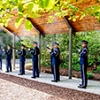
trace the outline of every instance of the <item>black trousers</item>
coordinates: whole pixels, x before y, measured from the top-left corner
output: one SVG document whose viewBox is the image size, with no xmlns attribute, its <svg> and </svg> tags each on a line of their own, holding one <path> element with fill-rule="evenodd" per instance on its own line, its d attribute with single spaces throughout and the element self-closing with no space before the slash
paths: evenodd
<svg viewBox="0 0 100 100">
<path fill-rule="evenodd" d="M 82 83 L 82 87 L 83 86 L 87 87 L 87 64 L 80 64 L 81 72 Z"/>
<path fill-rule="evenodd" d="M 60 79 L 59 66 L 59 65 L 52 64 L 52 72 L 54 76 L 54 80 L 56 81 L 59 81 Z"/>
<path fill-rule="evenodd" d="M 0 69 L 2 69 L 2 58 L 0 58 Z"/>
<path fill-rule="evenodd" d="M 25 74 L 25 67 L 24 67 L 25 65 L 25 61 L 20 61 L 20 74 Z"/>
<path fill-rule="evenodd" d="M 39 70 L 38 65 L 38 61 L 32 61 L 32 65 L 33 69 L 32 67 L 33 75 L 33 77 L 39 77 Z"/>
<path fill-rule="evenodd" d="M 9 71 L 9 70 L 12 71 L 12 69 L 11 60 L 6 60 L 6 71 L 10 72 Z"/>
</svg>

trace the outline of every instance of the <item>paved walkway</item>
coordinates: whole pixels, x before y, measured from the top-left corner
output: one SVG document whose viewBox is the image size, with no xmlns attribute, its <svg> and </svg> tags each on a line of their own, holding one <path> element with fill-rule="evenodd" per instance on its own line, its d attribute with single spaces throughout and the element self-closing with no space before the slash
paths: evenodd
<svg viewBox="0 0 100 100">
<path fill-rule="evenodd" d="M 42 73 L 40 74 L 40 78 L 32 79 L 31 77 L 31 73 L 33 72 L 26 70 L 25 74 L 26 73 L 25 75 L 18 75 L 18 69 L 14 70 L 12 71 L 14 72 L 9 73 L 5 73 L 5 67 L 4 66 L 6 65 L 3 65 L 3 71 L 0 71 L 2 73 L 13 75 L 18 77 L 25 78 L 27 79 L 36 81 L 49 84 L 62 87 L 67 88 L 73 89 L 86 92 L 92 93 L 100 95 L 100 82 L 99 81 L 95 81 L 89 80 L 88 83 L 88 87 L 85 89 L 81 89 L 77 87 L 81 81 L 81 79 L 77 78 L 67 79 L 69 78 L 65 76 L 61 76 L 61 79 L 60 77 L 61 81 L 56 83 L 55 82 L 51 82 L 52 78 L 53 80 L 53 75 L 51 74 Z"/>
</svg>

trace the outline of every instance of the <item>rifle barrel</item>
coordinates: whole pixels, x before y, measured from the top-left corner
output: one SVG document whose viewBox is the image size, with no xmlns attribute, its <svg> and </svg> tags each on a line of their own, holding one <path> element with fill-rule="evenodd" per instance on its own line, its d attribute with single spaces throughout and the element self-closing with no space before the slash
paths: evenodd
<svg viewBox="0 0 100 100">
<path fill-rule="evenodd" d="M 46 47 L 46 48 L 50 50 L 52 49 L 47 46 Z"/>
<path fill-rule="evenodd" d="M 80 47 L 76 46 L 77 49 L 80 49 L 78 48 Z"/>
</svg>

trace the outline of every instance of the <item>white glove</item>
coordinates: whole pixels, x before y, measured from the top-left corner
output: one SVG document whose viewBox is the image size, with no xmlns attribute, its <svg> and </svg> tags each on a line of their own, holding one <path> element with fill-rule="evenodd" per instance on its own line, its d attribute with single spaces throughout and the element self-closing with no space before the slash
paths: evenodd
<svg viewBox="0 0 100 100">
<path fill-rule="evenodd" d="M 78 53 L 79 52 L 82 50 L 78 49 Z"/>
<path fill-rule="evenodd" d="M 15 51 L 18 52 L 18 50 Z"/>
<path fill-rule="evenodd" d="M 30 48 L 27 50 L 30 51 Z"/>
<path fill-rule="evenodd" d="M 52 50 L 48 49 L 49 52 L 52 52 L 50 51 Z"/>
<path fill-rule="evenodd" d="M 2 49 L 2 51 L 5 51 L 5 49 Z"/>
</svg>

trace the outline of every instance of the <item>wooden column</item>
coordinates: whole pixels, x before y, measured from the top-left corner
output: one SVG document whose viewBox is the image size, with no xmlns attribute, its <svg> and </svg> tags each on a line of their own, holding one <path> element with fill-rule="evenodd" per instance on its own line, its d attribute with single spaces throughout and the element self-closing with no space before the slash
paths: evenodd
<svg viewBox="0 0 100 100">
<path fill-rule="evenodd" d="M 39 31 L 38 32 L 38 46 L 40 50 L 40 52 L 41 52 L 41 35 Z M 38 62 L 39 74 L 41 71 L 41 53 L 39 54 L 38 58 Z"/>
<path fill-rule="evenodd" d="M 65 16 L 64 18 L 66 23 L 69 29 L 69 66 L 68 71 L 69 79 L 72 79 L 72 31 L 73 31 L 71 26 Z"/>
<path fill-rule="evenodd" d="M 15 71 L 15 52 L 16 52 L 14 48 L 13 50 L 13 68 Z M 15 49 L 15 35 L 13 35 L 13 46 Z"/>
<path fill-rule="evenodd" d="M 70 29 L 69 32 L 69 71 L 68 69 L 69 73 L 68 71 L 69 77 L 69 79 L 72 79 L 72 29 Z"/>
</svg>

